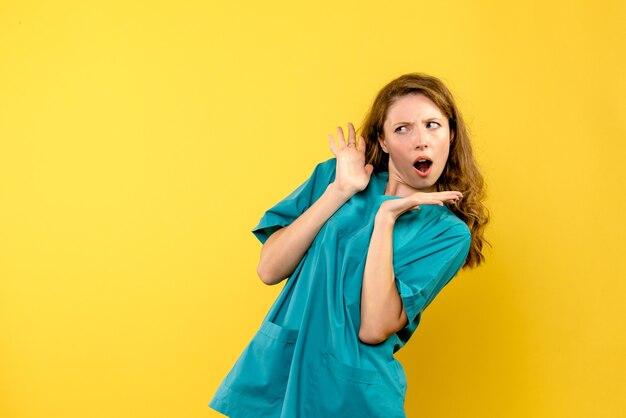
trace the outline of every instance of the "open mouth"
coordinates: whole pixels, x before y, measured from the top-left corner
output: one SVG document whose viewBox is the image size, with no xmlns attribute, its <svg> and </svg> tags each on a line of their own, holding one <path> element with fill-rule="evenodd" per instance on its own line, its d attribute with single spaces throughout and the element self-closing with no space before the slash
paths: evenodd
<svg viewBox="0 0 626 418">
<path fill-rule="evenodd" d="M 414 164 L 413 164 L 415 168 L 421 176 L 426 176 L 429 172 L 432 165 L 432 161 L 428 159 L 422 158 L 414 162 Z"/>
</svg>

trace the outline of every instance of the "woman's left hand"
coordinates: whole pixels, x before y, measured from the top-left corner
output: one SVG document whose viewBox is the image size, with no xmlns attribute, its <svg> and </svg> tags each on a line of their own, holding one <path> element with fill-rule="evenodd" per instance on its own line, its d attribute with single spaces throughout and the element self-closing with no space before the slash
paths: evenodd
<svg viewBox="0 0 626 418">
<path fill-rule="evenodd" d="M 388 216 L 394 221 L 401 215 L 407 211 L 419 209 L 420 205 L 438 205 L 442 206 L 444 202 L 449 203 L 454 203 L 458 201 L 462 198 L 462 193 L 458 191 L 444 191 L 440 192 L 417 192 L 403 198 L 388 200 L 382 203 L 377 214 L 383 216 Z"/>
</svg>

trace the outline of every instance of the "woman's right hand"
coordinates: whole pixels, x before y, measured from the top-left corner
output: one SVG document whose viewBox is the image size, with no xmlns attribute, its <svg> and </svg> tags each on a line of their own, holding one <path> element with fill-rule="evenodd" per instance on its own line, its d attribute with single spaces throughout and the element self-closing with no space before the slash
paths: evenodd
<svg viewBox="0 0 626 418">
<path fill-rule="evenodd" d="M 348 123 L 349 128 L 348 143 L 346 144 L 342 128 L 337 126 L 338 145 L 331 134 L 329 134 L 329 140 L 330 148 L 336 158 L 336 174 L 334 183 L 338 189 L 349 196 L 351 196 L 365 189 L 369 183 L 373 169 L 373 164 L 365 164 L 365 152 L 366 146 L 364 138 L 360 135 L 358 146 L 356 143 L 356 135 L 353 123 Z"/>
<path fill-rule="evenodd" d="M 460 191 L 442 191 L 440 192 L 416 192 L 402 198 L 385 201 L 379 208 L 378 215 L 382 216 L 389 217 L 394 221 L 401 215 L 406 212 L 413 210 L 419 210 L 420 205 L 436 205 L 443 206 L 444 202 L 452 204 L 457 203 L 463 196 Z"/>
</svg>

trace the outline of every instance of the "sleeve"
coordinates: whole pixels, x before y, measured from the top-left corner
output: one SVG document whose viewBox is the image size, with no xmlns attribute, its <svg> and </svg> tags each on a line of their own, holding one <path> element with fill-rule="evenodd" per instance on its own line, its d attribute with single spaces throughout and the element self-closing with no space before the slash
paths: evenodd
<svg viewBox="0 0 626 418">
<path fill-rule="evenodd" d="M 457 273 L 463 265 L 468 254 L 471 242 L 471 234 L 466 224 L 451 227 L 441 234 L 434 238 L 400 262 L 398 267 L 394 266 L 394 270 L 397 288 L 402 300 L 409 323 L 413 322 L 420 313 L 424 311 L 439 293 L 451 280 Z"/>
<path fill-rule="evenodd" d="M 323 162 L 317 164 L 310 177 L 291 193 L 264 213 L 259 222 L 252 232 L 262 244 L 270 237 L 269 236 L 277 230 L 290 224 L 311 206 L 324 192 L 329 184 L 335 180 L 336 159 L 334 157 Z"/>
</svg>

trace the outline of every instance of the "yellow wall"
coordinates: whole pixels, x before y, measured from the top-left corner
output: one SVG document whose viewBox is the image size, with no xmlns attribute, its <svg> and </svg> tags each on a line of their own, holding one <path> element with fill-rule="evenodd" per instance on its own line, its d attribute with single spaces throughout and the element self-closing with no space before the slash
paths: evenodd
<svg viewBox="0 0 626 418">
<path fill-rule="evenodd" d="M 410 380 L 406 406 L 409 417 L 626 417 L 626 358 L 625 177 L 626 138 L 624 125 L 626 10 L 624 1 L 499 2 L 325 1 L 296 6 L 292 1 L 117 2 L 67 2 L 3 1 L 0 5 L 0 415 L 4 418 L 167 418 L 219 416 L 207 407 L 208 400 L 258 326 L 280 288 L 263 286 L 255 273 L 260 245 L 250 232 L 264 211 L 306 179 L 317 162 L 331 157 L 326 136 L 339 124 L 360 123 L 377 90 L 402 72 L 421 71 L 441 77 L 455 93 L 473 134 L 476 152 L 487 178 L 492 221 L 487 235 L 493 245 L 485 267 L 459 275 L 428 309 L 414 338 L 399 354 Z"/>
</svg>

